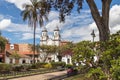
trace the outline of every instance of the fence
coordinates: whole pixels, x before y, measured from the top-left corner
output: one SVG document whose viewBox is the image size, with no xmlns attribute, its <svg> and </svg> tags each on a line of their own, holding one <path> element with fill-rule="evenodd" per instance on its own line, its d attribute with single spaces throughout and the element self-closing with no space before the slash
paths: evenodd
<svg viewBox="0 0 120 80">
<path fill-rule="evenodd" d="M 43 69 L 44 70 L 39 69 L 41 70 L 31 70 L 27 71 L 15 72 L 8 72 L 0 73 L 0 80 L 7 80 L 8 79 L 20 77 L 29 76 L 33 75 L 46 73 L 58 71 L 57 69 L 48 69 L 50 70 L 46 69 L 47 70 Z"/>
</svg>

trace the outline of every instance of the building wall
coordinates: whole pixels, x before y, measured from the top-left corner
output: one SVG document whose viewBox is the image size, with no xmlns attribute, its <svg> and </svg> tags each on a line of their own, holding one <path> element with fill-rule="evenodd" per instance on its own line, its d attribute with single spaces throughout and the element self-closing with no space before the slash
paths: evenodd
<svg viewBox="0 0 120 80">
<path fill-rule="evenodd" d="M 30 63 L 30 59 L 28 58 L 20 58 L 18 62 L 20 62 L 17 64 L 23 64 L 23 60 L 24 60 L 26 61 L 24 62 L 29 64 Z M 5 63 L 10 64 L 11 64 L 11 58 L 6 56 L 5 59 Z M 15 59 L 12 58 L 12 64 L 15 64 Z"/>
</svg>

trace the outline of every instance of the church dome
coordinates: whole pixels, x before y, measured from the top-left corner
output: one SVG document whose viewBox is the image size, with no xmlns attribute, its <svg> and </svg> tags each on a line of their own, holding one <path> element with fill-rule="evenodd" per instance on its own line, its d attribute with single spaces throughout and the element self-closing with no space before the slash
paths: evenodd
<svg viewBox="0 0 120 80">
<path fill-rule="evenodd" d="M 55 31 L 59 31 L 58 25 L 54 30 Z"/>
<path fill-rule="evenodd" d="M 47 30 L 44 26 L 44 30 L 43 28 L 42 32 L 47 32 Z"/>
</svg>

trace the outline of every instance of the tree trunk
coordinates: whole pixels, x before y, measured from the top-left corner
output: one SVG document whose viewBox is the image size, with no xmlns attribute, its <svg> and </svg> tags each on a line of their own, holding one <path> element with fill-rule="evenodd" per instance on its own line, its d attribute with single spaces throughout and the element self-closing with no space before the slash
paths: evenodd
<svg viewBox="0 0 120 80">
<path fill-rule="evenodd" d="M 46 55 L 43 61 L 43 62 L 47 62 L 46 61 L 49 55 L 49 53 L 46 53 Z"/>
<path fill-rule="evenodd" d="M 100 41 L 105 41 L 109 40 L 109 36 L 110 32 L 109 27 L 109 13 L 110 5 L 112 0 L 101 0 L 102 2 L 102 15 L 100 15 L 97 7 L 94 1 L 95 0 L 86 0 L 90 8 L 92 16 L 96 24 L 99 31 L 99 37 Z"/>
<path fill-rule="evenodd" d="M 34 26 L 33 29 L 34 27 L 33 39 L 34 39 L 33 42 L 33 62 L 35 65 L 35 36 L 36 26 L 36 22 L 34 22 Z"/>
</svg>

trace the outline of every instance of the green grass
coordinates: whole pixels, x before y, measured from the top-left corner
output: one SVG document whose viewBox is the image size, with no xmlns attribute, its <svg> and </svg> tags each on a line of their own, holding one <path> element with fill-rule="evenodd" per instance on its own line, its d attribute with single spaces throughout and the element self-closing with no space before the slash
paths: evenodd
<svg viewBox="0 0 120 80">
<path fill-rule="evenodd" d="M 90 79 L 86 78 L 85 79 L 85 74 L 77 74 L 79 75 L 72 76 L 65 79 L 63 80 L 94 80 L 89 78 Z"/>
</svg>

